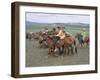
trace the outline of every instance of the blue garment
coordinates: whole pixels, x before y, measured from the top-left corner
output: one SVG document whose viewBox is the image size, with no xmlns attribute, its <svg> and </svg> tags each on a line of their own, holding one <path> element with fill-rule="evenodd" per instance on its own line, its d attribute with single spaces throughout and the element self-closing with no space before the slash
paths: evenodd
<svg viewBox="0 0 100 80">
<path fill-rule="evenodd" d="M 80 34 L 78 37 L 79 43 L 82 44 L 83 42 L 83 36 Z"/>
</svg>

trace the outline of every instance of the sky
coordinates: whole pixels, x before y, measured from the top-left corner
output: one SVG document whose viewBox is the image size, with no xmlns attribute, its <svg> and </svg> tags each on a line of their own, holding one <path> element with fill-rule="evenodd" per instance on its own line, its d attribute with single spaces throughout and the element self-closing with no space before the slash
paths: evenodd
<svg viewBox="0 0 100 80">
<path fill-rule="evenodd" d="M 31 12 L 27 12 L 26 15 L 26 21 L 32 22 L 43 23 L 84 23 L 89 24 L 90 20 L 90 16 L 88 15 L 86 15 L 80 14 L 81 15 L 77 14 L 64 14 L 56 13 L 58 14 L 52 13 L 54 14 L 50 13 L 37 13 Z"/>
</svg>

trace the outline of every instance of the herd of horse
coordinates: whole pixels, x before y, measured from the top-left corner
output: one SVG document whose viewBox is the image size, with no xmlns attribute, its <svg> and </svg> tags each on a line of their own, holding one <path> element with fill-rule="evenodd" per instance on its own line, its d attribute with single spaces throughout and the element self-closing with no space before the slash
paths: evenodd
<svg viewBox="0 0 100 80">
<path fill-rule="evenodd" d="M 77 51 L 78 47 L 77 43 L 78 41 L 79 45 L 83 45 L 84 44 L 88 45 L 89 43 L 89 37 L 87 37 L 81 42 L 83 43 L 79 43 L 79 38 L 78 40 L 79 36 L 77 33 L 75 36 L 74 36 L 66 33 L 66 37 L 64 39 L 58 40 L 56 43 L 54 39 L 57 39 L 55 37 L 57 36 L 55 35 L 59 33 L 51 31 L 50 31 L 46 33 L 45 33 L 41 31 L 39 32 L 30 32 L 26 33 L 26 39 L 33 40 L 33 39 L 37 41 L 38 41 L 40 47 L 43 48 L 48 48 L 48 55 L 58 56 L 61 55 L 65 55 L 67 52 L 68 55 L 78 53 L 78 49 Z"/>
</svg>

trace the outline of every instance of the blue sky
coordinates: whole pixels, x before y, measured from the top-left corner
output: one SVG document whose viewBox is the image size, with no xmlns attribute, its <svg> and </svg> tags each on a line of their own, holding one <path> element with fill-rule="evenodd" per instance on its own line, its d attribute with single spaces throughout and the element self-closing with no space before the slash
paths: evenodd
<svg viewBox="0 0 100 80">
<path fill-rule="evenodd" d="M 34 13 L 27 12 L 26 15 L 26 21 L 32 22 L 43 23 L 84 23 L 89 24 L 90 22 L 90 16 L 89 15 L 85 15 L 79 14 L 81 15 L 69 14 L 58 14 L 44 13 L 36 13 L 32 12 Z"/>
</svg>

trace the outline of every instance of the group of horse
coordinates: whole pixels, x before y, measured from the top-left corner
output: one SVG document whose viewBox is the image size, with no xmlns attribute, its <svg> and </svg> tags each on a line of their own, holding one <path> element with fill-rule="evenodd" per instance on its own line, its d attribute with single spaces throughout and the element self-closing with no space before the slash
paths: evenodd
<svg viewBox="0 0 100 80">
<path fill-rule="evenodd" d="M 66 37 L 63 39 L 61 39 L 56 42 L 55 41 L 54 39 L 56 39 L 56 34 L 59 34 L 56 32 L 50 31 L 46 33 L 39 31 L 41 32 L 32 32 L 26 33 L 26 39 L 33 40 L 33 39 L 37 41 L 38 41 L 40 47 L 43 48 L 48 48 L 48 55 L 58 56 L 63 55 L 65 55 L 67 53 L 69 55 L 73 54 L 78 53 L 77 46 L 77 39 L 76 38 L 78 37 L 70 35 L 66 33 Z"/>
</svg>

